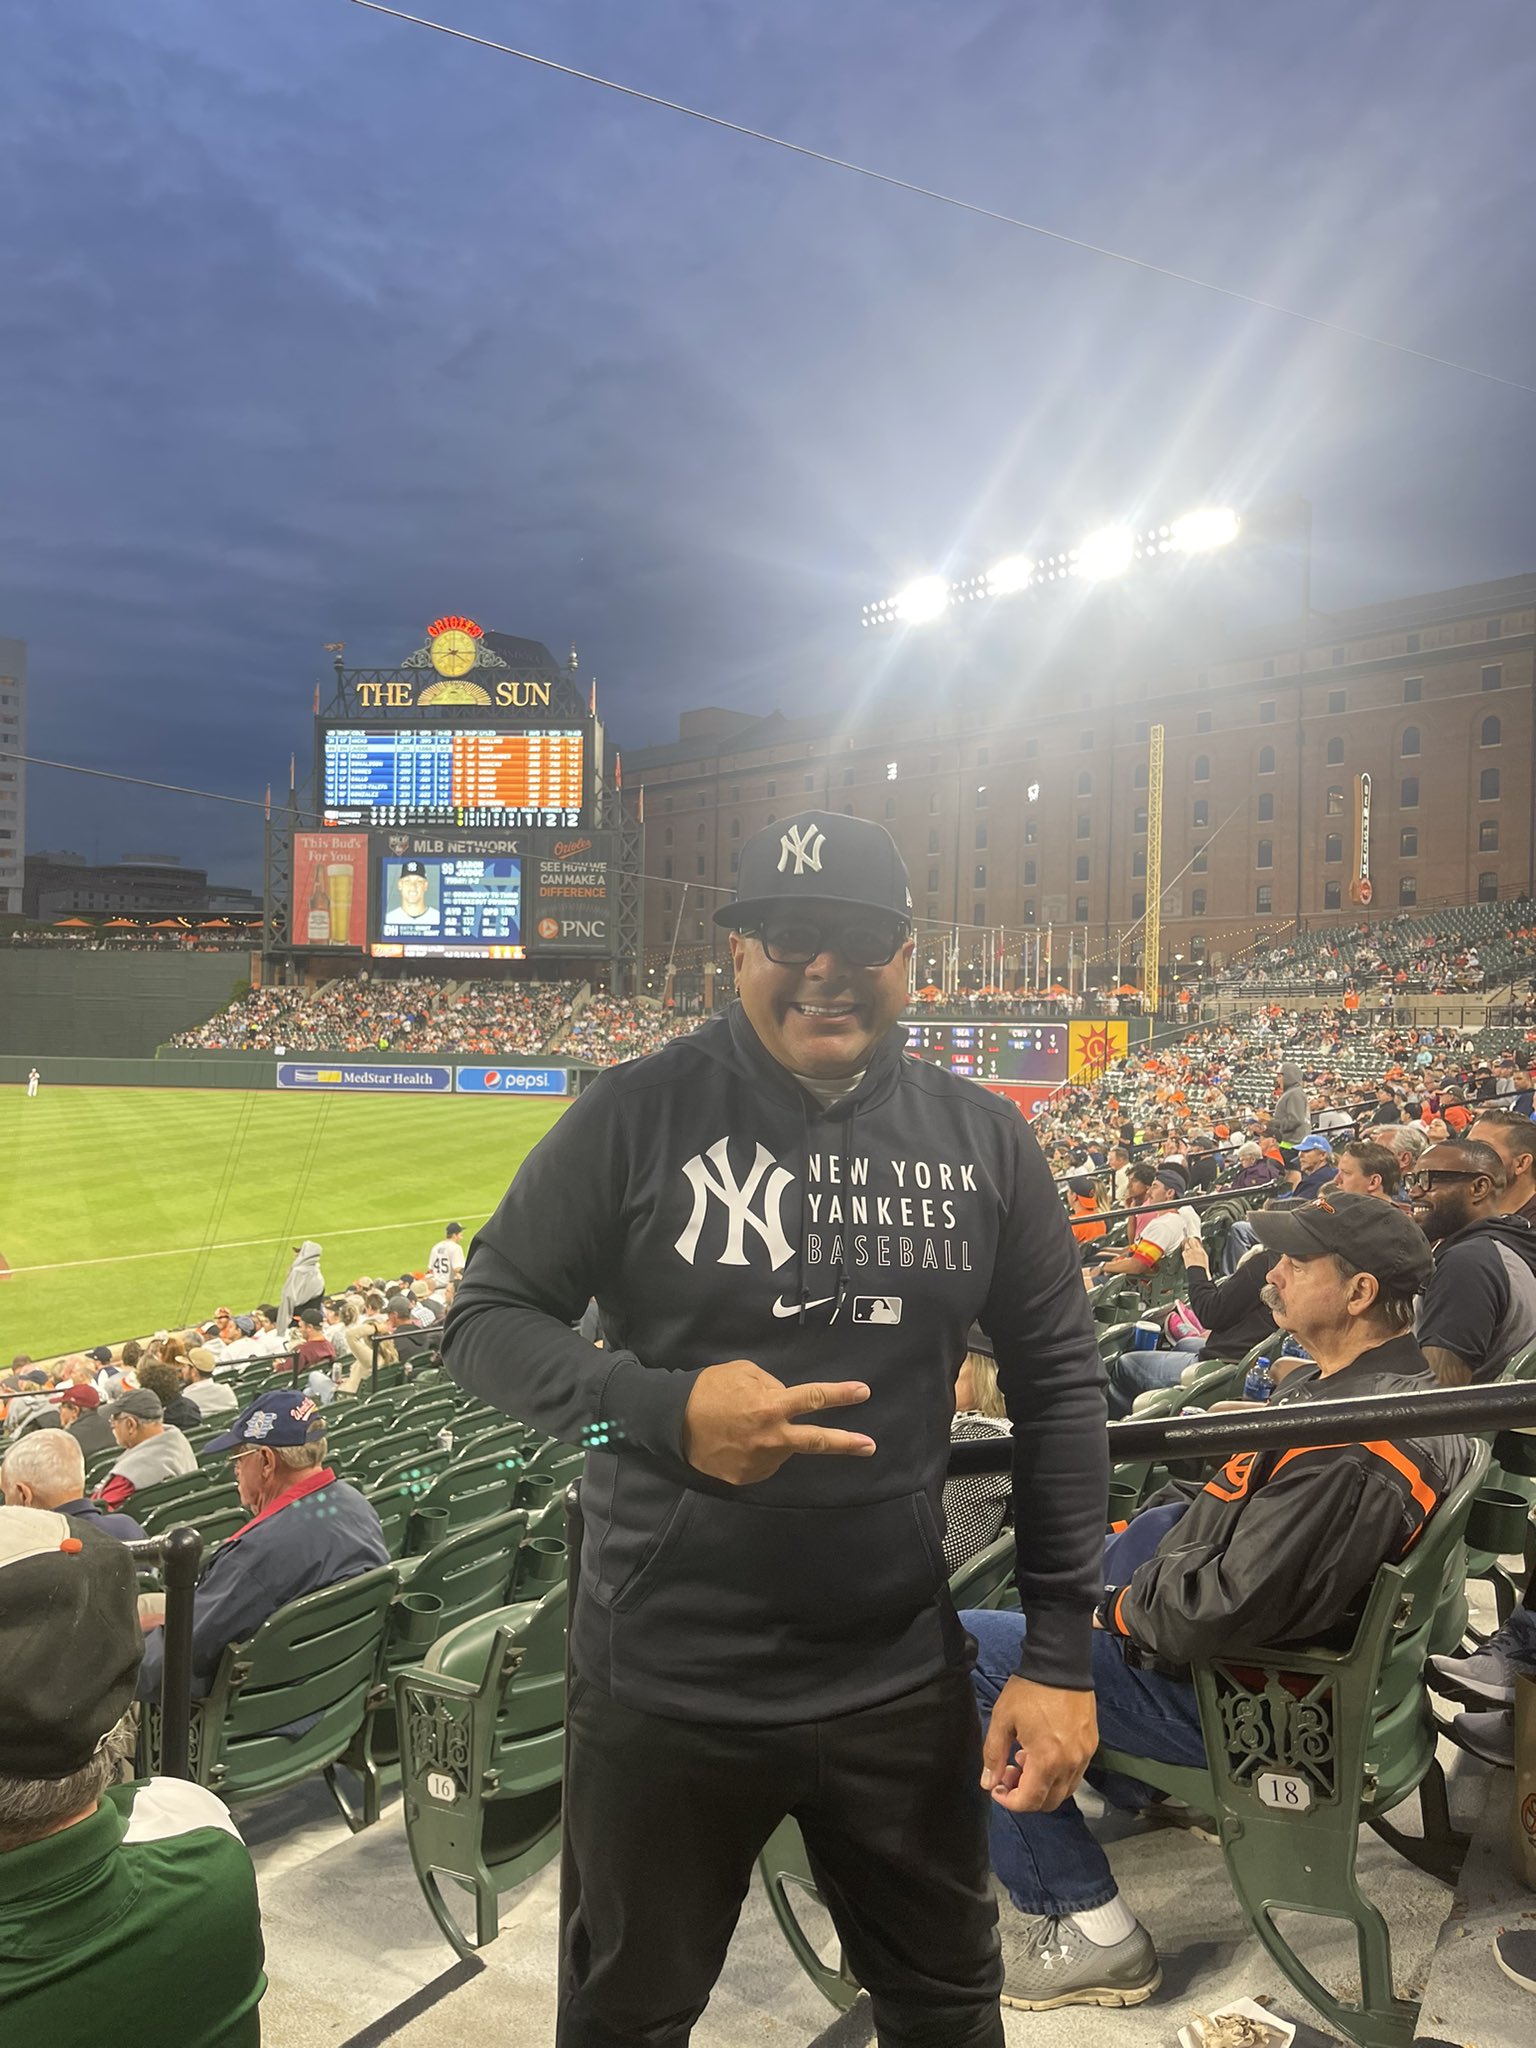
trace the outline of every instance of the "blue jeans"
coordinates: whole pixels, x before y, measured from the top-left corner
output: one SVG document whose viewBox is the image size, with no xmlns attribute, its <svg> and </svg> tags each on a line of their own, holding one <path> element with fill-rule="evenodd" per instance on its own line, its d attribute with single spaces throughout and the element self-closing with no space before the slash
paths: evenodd
<svg viewBox="0 0 1536 2048">
<path fill-rule="evenodd" d="M 1127 1348 L 1109 1367 L 1109 1407 L 1112 1420 L 1129 1415 L 1135 1399 L 1142 1392 L 1175 1384 L 1192 1361 L 1200 1355 L 1206 1337 L 1190 1337 L 1178 1341 L 1176 1348 L 1169 1350 Z"/>
<path fill-rule="evenodd" d="M 1016 1813 L 989 1802 L 989 1851 L 994 1871 L 1021 1912 L 1058 1917 L 1104 1905 L 1118 1893 L 1109 1862 L 1073 1799 L 1051 1812 Z M 1126 1664 L 1114 1635 L 1096 1630 L 1093 1637 L 1093 1673 L 1100 1736 L 1105 1745 L 1172 1764 L 1203 1766 L 1205 1757 L 1193 1685 Z M 1026 1622 L 1018 1613 L 977 1609 L 961 1615 L 962 1624 L 976 1640 L 978 1654 L 971 1680 L 984 1723 L 1007 1681 L 1015 1675 Z M 1114 1804 L 1133 1808 L 1150 1803 L 1148 1789 L 1113 1773 L 1089 1772 L 1090 1781 Z"/>
</svg>

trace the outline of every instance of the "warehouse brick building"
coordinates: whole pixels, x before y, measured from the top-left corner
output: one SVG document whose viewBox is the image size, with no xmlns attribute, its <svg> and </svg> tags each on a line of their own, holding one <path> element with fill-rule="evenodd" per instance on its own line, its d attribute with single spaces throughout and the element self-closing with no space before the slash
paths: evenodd
<svg viewBox="0 0 1536 2048">
<path fill-rule="evenodd" d="M 645 787 L 645 952 L 697 968 L 725 955 L 708 914 L 732 887 L 739 842 L 773 819 L 819 804 L 884 821 L 900 844 L 911 874 L 920 937 L 931 944 L 959 930 L 962 956 L 993 946 L 1015 965 L 1049 925 L 1062 958 L 1069 926 L 1096 956 L 1136 955 L 1134 925 L 1145 911 L 1149 728 L 1164 724 L 1163 924 L 1165 956 L 1230 957 L 1270 930 L 1359 920 L 1352 900 L 1355 776 L 1371 776 L 1370 913 L 1536 895 L 1536 722 L 1536 573 L 1313 617 L 1303 656 L 1299 625 L 1222 644 L 1199 667 L 1144 670 L 1122 660 L 1065 688 L 1044 671 L 1022 688 L 983 684 L 852 715 L 794 719 L 704 708 L 682 715 L 678 742 L 629 755 L 625 769 Z"/>
</svg>

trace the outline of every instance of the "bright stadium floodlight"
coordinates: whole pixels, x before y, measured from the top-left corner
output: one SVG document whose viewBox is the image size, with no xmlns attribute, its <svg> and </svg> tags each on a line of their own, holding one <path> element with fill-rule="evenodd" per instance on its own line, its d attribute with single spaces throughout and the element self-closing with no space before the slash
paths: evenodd
<svg viewBox="0 0 1536 2048">
<path fill-rule="evenodd" d="M 1073 572 L 1083 579 L 1093 581 L 1110 579 L 1124 573 L 1130 566 L 1134 556 L 1135 536 L 1129 528 L 1121 524 L 1100 529 L 1086 537 L 1073 552 Z"/>
<path fill-rule="evenodd" d="M 894 601 L 895 616 L 904 624 L 913 625 L 928 623 L 942 615 L 950 603 L 950 589 L 945 579 L 935 574 L 915 580 L 899 592 Z"/>
<path fill-rule="evenodd" d="M 1173 548 L 1185 553 L 1207 552 L 1229 544 L 1236 538 L 1240 527 L 1239 517 L 1233 509 L 1224 507 L 1210 507 L 1189 512 L 1173 522 L 1171 530 Z"/>
<path fill-rule="evenodd" d="M 1016 594 L 1028 588 L 1035 575 L 1035 564 L 1028 555 L 1016 554 L 1002 558 L 985 572 L 984 582 L 987 595 L 997 597 Z"/>
</svg>

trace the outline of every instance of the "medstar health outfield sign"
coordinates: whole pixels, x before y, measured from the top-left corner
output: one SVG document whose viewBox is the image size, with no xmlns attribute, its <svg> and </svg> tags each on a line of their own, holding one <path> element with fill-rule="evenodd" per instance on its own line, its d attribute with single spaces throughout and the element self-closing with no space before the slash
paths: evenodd
<svg viewBox="0 0 1536 2048">
<path fill-rule="evenodd" d="M 281 1062 L 277 1069 L 277 1086 L 281 1089 L 310 1090 L 381 1090 L 391 1092 L 450 1092 L 453 1085 L 452 1069 L 447 1066 L 407 1064 Z"/>
</svg>

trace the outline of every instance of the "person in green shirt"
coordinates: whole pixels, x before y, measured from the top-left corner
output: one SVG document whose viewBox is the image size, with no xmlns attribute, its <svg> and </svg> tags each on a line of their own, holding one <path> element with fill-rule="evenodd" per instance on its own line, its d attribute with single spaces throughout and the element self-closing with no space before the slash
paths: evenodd
<svg viewBox="0 0 1536 2048">
<path fill-rule="evenodd" d="M 259 2048 L 259 2003 L 266 1985 L 254 1873 L 248 1853 L 223 1804 L 207 1789 L 171 1777 L 115 1784 L 142 1652 L 133 1560 L 122 1544 L 51 1510 L 0 1507 L 0 2037 L 60 2048 Z"/>
</svg>

